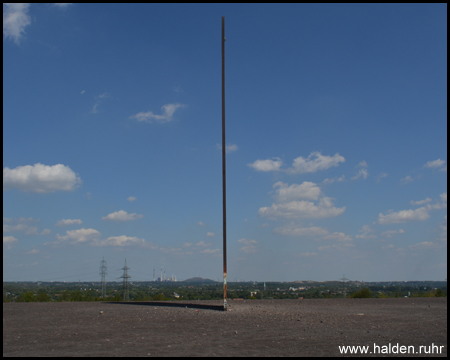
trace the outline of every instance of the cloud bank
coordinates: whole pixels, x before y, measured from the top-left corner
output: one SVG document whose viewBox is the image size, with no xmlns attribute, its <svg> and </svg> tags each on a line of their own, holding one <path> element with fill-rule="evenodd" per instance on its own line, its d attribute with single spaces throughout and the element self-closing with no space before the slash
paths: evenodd
<svg viewBox="0 0 450 360">
<path fill-rule="evenodd" d="M 127 221 L 140 219 L 144 217 L 144 215 L 134 213 L 130 214 L 123 210 L 119 210 L 119 211 L 109 214 L 105 217 L 102 217 L 102 220 L 109 221 Z"/>
<path fill-rule="evenodd" d="M 282 170 L 289 174 L 308 173 L 313 173 L 319 171 L 325 170 L 332 167 L 337 167 L 341 162 L 345 162 L 345 158 L 341 156 L 337 153 L 333 156 L 329 156 L 323 155 L 319 152 L 313 152 L 306 158 L 300 156 L 293 160 L 292 167 Z M 259 160 L 247 165 L 257 171 L 265 172 L 272 171 L 282 171 L 281 166 L 283 165 L 283 161 L 276 157 L 272 159 Z"/>
<path fill-rule="evenodd" d="M 49 166 L 38 163 L 34 165 L 19 166 L 13 169 L 6 167 L 3 170 L 3 190 L 17 189 L 21 191 L 40 193 L 48 193 L 58 191 L 72 191 L 78 187 L 82 182 L 81 180 L 70 167 L 60 164 Z"/>
<path fill-rule="evenodd" d="M 162 107 L 162 115 L 155 114 L 151 111 L 145 112 L 141 112 L 134 115 L 130 116 L 131 119 L 135 119 L 140 122 L 155 123 L 164 123 L 171 122 L 173 115 L 178 108 L 181 108 L 187 106 L 182 104 L 175 103 L 173 104 L 167 104 Z"/>
</svg>

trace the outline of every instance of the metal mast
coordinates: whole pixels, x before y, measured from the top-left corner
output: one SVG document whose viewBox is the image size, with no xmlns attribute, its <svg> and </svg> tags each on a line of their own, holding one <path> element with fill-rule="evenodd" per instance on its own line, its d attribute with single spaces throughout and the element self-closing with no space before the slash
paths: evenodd
<svg viewBox="0 0 450 360">
<path fill-rule="evenodd" d="M 124 274 L 120 277 L 123 278 L 123 301 L 129 301 L 129 295 L 128 282 L 128 278 L 132 278 L 130 277 L 132 276 L 128 275 L 127 270 L 130 269 L 127 265 L 126 258 L 125 261 L 125 266 L 121 269 L 124 270 Z"/>
<path fill-rule="evenodd" d="M 100 268 L 101 282 L 101 286 L 102 286 L 101 290 L 101 294 L 102 298 L 105 298 L 106 296 L 106 277 L 107 273 L 106 271 L 107 269 L 106 262 L 104 259 L 104 255 L 103 257 L 103 261 L 102 259 Z"/>
<path fill-rule="evenodd" d="M 224 300 L 224 311 L 228 310 L 227 309 L 227 264 L 226 241 L 226 162 L 225 155 L 226 151 L 225 134 L 225 20 L 222 16 L 222 169 L 223 191 L 223 278 Z"/>
</svg>

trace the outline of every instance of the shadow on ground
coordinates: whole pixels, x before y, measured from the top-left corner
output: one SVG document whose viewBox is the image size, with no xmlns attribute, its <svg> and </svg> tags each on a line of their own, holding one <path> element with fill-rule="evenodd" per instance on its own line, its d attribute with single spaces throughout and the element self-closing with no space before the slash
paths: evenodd
<svg viewBox="0 0 450 360">
<path fill-rule="evenodd" d="M 108 302 L 109 304 L 130 305 L 138 305 L 164 307 L 173 307 L 188 308 L 203 309 L 221 311 L 225 311 L 223 305 L 213 305 L 201 304 L 197 304 L 178 302 L 175 303 L 171 302 L 146 301 L 134 301 L 126 302 L 122 301 L 120 302 Z"/>
</svg>

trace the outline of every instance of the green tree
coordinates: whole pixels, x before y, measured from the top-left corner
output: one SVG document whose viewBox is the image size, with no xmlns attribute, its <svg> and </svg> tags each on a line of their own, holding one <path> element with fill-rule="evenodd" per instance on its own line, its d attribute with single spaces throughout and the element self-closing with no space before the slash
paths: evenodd
<svg viewBox="0 0 450 360">
<path fill-rule="evenodd" d="M 158 301 L 171 300 L 163 294 L 157 294 L 153 296 L 153 300 Z"/>
<path fill-rule="evenodd" d="M 71 292 L 71 301 L 83 301 L 83 297 L 80 290 L 76 290 Z"/>
<path fill-rule="evenodd" d="M 112 301 L 122 301 L 122 298 L 119 293 L 115 293 L 114 298 L 113 296 Z"/>
<path fill-rule="evenodd" d="M 70 292 L 67 290 L 65 290 L 59 297 L 58 301 L 70 301 Z"/>
<path fill-rule="evenodd" d="M 51 297 L 49 296 L 45 290 L 41 290 L 43 291 L 39 291 L 36 297 L 36 300 L 34 301 L 41 302 L 47 302 L 51 301 Z"/>
<path fill-rule="evenodd" d="M 351 298 L 371 298 L 371 293 L 369 289 L 369 288 L 366 287 L 355 293 L 353 293 L 348 297 Z"/>
<path fill-rule="evenodd" d="M 87 290 L 85 294 L 84 301 L 92 301 L 96 300 L 94 298 L 91 290 Z"/>
<path fill-rule="evenodd" d="M 24 302 L 35 302 L 36 300 L 33 292 L 32 291 L 29 291 L 25 292 L 22 296 Z"/>
</svg>

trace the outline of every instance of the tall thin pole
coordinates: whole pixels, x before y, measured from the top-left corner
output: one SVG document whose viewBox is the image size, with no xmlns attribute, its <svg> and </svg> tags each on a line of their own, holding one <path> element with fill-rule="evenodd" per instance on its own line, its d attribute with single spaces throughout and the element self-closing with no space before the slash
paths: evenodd
<svg viewBox="0 0 450 360">
<path fill-rule="evenodd" d="M 223 190 L 223 278 L 224 300 L 224 311 L 228 310 L 227 309 L 227 264 L 226 241 L 226 166 L 225 155 L 226 151 L 225 134 L 225 21 L 223 16 L 222 18 L 222 168 Z"/>
</svg>

